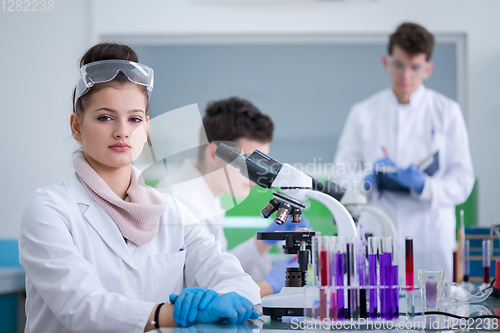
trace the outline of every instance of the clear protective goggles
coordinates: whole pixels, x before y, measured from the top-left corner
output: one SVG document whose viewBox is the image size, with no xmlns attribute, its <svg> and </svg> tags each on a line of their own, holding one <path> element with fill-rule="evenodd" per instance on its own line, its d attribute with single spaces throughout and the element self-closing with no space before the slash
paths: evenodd
<svg viewBox="0 0 500 333">
<path fill-rule="evenodd" d="M 389 56 L 387 57 L 388 63 L 388 69 L 389 73 L 404 74 L 406 70 L 406 68 L 410 68 L 410 73 L 415 77 L 425 78 L 427 71 L 429 67 L 429 62 L 422 64 L 408 64 L 403 62 L 399 60 L 394 59 Z"/>
<path fill-rule="evenodd" d="M 153 89 L 154 81 L 154 71 L 149 67 L 132 61 L 112 59 L 93 62 L 83 65 L 80 69 L 81 78 L 76 86 L 76 92 L 74 102 L 74 106 L 76 111 L 76 104 L 79 98 L 88 92 L 93 85 L 99 83 L 103 83 L 111 81 L 121 72 L 132 82 L 146 87 L 148 92 L 148 100 L 150 97 Z"/>
</svg>

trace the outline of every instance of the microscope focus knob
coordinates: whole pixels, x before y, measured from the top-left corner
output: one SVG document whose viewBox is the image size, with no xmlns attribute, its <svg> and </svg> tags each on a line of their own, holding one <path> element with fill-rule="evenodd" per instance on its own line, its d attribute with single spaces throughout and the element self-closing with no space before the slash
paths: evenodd
<svg viewBox="0 0 500 333">
<path fill-rule="evenodd" d="M 285 286 L 288 287 L 304 287 L 306 284 L 306 272 L 302 270 L 301 272 L 299 268 L 286 267 L 285 278 Z"/>
</svg>

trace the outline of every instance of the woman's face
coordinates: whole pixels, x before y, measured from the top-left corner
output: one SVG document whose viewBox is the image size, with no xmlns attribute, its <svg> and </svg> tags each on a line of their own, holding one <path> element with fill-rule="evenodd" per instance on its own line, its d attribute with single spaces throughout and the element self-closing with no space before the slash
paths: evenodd
<svg viewBox="0 0 500 333">
<path fill-rule="evenodd" d="M 71 119 L 72 134 L 76 141 L 81 141 L 86 159 L 92 164 L 97 164 L 104 167 L 117 168 L 130 165 L 140 154 L 146 141 L 149 124 L 149 118 L 146 114 L 147 98 L 142 90 L 136 84 L 127 84 L 120 86 L 114 86 L 106 87 L 92 94 L 87 100 L 83 113 L 79 116 L 72 114 Z"/>
</svg>

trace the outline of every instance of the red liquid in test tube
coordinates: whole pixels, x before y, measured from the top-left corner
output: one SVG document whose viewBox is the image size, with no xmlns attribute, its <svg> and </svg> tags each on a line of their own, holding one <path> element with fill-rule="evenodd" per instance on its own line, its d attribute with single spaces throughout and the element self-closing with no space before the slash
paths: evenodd
<svg viewBox="0 0 500 333">
<path fill-rule="evenodd" d="M 329 266 L 328 256 L 328 252 L 326 250 L 322 249 L 320 253 L 320 270 L 321 282 L 321 286 L 328 286 L 329 282 L 328 266 Z"/>
<path fill-rule="evenodd" d="M 329 267 L 328 252 L 327 250 L 328 248 L 326 240 L 320 236 L 319 243 L 320 259 L 319 257 L 320 274 L 321 286 L 326 288 L 329 284 Z M 320 319 L 323 320 L 328 317 L 327 294 L 326 289 L 320 289 Z"/>
<path fill-rule="evenodd" d="M 482 243 L 483 266 L 483 283 L 488 284 L 490 283 L 490 271 L 492 248 L 491 243 L 491 239 L 484 239 Z"/>
<path fill-rule="evenodd" d="M 483 269 L 483 282 L 487 284 L 491 283 L 490 282 L 490 266 L 484 266 Z"/>
</svg>

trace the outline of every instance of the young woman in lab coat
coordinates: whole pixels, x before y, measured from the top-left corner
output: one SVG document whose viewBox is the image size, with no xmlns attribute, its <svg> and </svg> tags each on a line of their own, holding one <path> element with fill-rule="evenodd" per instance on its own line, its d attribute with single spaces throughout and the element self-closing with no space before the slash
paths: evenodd
<svg viewBox="0 0 500 333">
<path fill-rule="evenodd" d="M 75 90 L 74 109 L 70 124 L 73 137 L 82 144 L 82 151 L 75 154 L 73 161 L 75 172 L 60 184 L 37 190 L 30 200 L 23 214 L 19 243 L 21 264 L 26 269 L 27 313 L 26 332 L 143 332 L 159 327 L 214 322 L 223 319 L 236 323 L 258 316 L 253 310 L 253 304 L 260 303 L 259 288 L 243 270 L 235 256 L 220 251 L 220 246 L 187 209 L 175 199 L 143 185 L 132 163 L 140 154 L 147 137 L 149 118 L 147 114 L 148 100 L 153 84 L 153 70 L 140 64 L 134 51 L 125 45 L 104 43 L 92 47 L 81 60 L 81 78 Z"/>
</svg>

